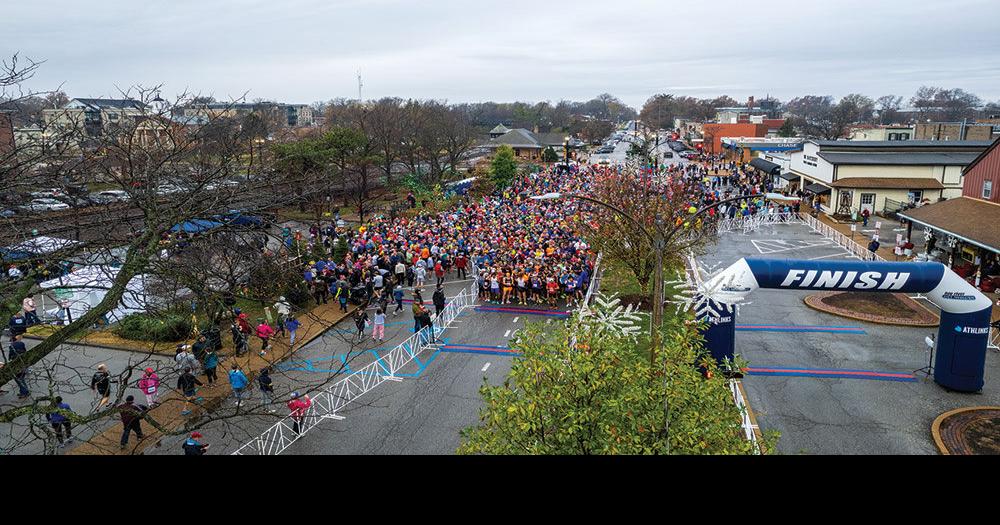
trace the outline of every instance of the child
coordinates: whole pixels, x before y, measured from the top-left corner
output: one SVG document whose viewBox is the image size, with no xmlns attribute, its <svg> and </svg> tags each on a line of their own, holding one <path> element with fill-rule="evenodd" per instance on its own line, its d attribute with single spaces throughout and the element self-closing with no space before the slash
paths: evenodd
<svg viewBox="0 0 1000 525">
<path fill-rule="evenodd" d="M 385 315 L 384 310 L 380 307 L 375 314 L 374 318 L 373 341 L 377 341 L 380 342 L 384 341 L 384 337 Z"/>
<path fill-rule="evenodd" d="M 291 349 L 294 346 L 296 338 L 296 330 L 300 327 L 301 323 L 293 315 L 289 315 L 284 324 L 285 329 L 288 331 L 290 338 L 289 348 Z"/>
<path fill-rule="evenodd" d="M 160 381 L 157 375 L 152 368 L 146 368 L 144 373 L 138 384 L 139 389 L 142 390 L 145 396 L 148 406 L 154 406 L 158 405 L 158 389 Z"/>
</svg>

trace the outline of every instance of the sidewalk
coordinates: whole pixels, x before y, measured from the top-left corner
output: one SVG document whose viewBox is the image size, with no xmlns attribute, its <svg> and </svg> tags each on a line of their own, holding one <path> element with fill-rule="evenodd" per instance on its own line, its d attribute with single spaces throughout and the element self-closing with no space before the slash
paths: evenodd
<svg viewBox="0 0 1000 525">
<path fill-rule="evenodd" d="M 207 385 L 198 388 L 198 396 L 203 398 L 187 417 L 180 414 L 184 407 L 184 399 L 176 389 L 176 384 L 161 383 L 161 404 L 149 411 L 146 416 L 155 421 L 163 428 L 173 430 L 183 429 L 189 419 L 194 421 L 223 404 L 232 394 L 227 375 L 234 362 L 240 366 L 250 381 L 248 389 L 256 388 L 254 381 L 258 371 L 266 366 L 271 366 L 289 357 L 292 353 L 286 339 L 276 339 L 271 341 L 271 349 L 266 356 L 258 356 L 259 340 L 251 336 L 248 352 L 241 356 L 230 356 L 220 359 L 218 370 L 219 379 L 211 388 Z M 122 451 L 119 446 L 122 430 L 121 422 L 114 416 L 113 423 L 106 430 L 66 452 L 72 455 L 129 455 L 142 454 L 145 449 L 159 442 L 163 435 L 148 421 L 143 421 L 144 439 L 137 443 L 133 435 L 127 448 Z M 332 303 L 316 307 L 308 314 L 299 317 L 302 324 L 297 333 L 297 348 L 301 348 L 347 317 L 351 316 L 357 307 L 352 305 L 346 314 L 339 311 L 339 304 Z M 136 388 L 137 403 L 146 402 Z M 205 384 L 204 376 L 198 378 Z"/>
<path fill-rule="evenodd" d="M 883 222 L 880 232 L 880 247 L 876 253 L 888 262 L 909 260 L 904 256 L 896 256 L 894 252 L 896 233 L 902 233 L 905 239 L 905 232 L 896 232 L 892 230 L 901 228 L 900 223 L 886 218 L 872 217 L 869 221 L 869 227 L 862 227 L 862 223 L 856 223 L 857 231 L 853 232 L 853 241 L 866 248 L 874 232 L 870 231 L 866 232 L 861 230 L 875 230 L 875 222 Z M 817 219 L 848 237 L 852 237 L 851 224 L 834 222 L 829 216 L 821 212 L 817 215 Z M 919 253 L 923 242 L 921 237 L 919 246 L 914 246 L 913 254 Z M 808 215 L 810 209 L 804 205 L 800 213 Z"/>
</svg>

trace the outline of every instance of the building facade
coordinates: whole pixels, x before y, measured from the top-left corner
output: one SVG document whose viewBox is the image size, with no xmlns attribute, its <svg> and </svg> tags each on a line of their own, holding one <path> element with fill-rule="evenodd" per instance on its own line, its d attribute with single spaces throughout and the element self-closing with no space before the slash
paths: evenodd
<svg viewBox="0 0 1000 525">
<path fill-rule="evenodd" d="M 914 139 L 919 140 L 966 141 L 991 141 L 993 137 L 993 124 L 977 124 L 961 122 L 930 122 L 915 124 Z"/>
<path fill-rule="evenodd" d="M 911 126 L 878 126 L 867 128 L 856 128 L 852 130 L 849 136 L 849 140 L 864 141 L 893 141 L 910 140 L 914 138 L 914 128 Z"/>
<path fill-rule="evenodd" d="M 972 141 L 825 141 L 809 140 L 803 146 L 803 151 L 791 153 L 791 172 L 801 178 L 800 186 L 823 212 L 832 215 L 852 215 L 867 209 L 872 214 L 912 203 L 932 202 L 960 196 L 962 192 L 962 169 L 990 146 L 990 142 Z"/>
<path fill-rule="evenodd" d="M 705 123 L 702 127 L 702 134 L 704 141 L 704 152 L 708 154 L 714 154 L 723 153 L 722 142 L 723 138 L 739 137 L 744 138 L 762 138 L 767 137 L 769 129 L 767 125 L 763 124 L 754 124 L 750 123 L 734 124 L 717 123 L 711 124 Z"/>
</svg>

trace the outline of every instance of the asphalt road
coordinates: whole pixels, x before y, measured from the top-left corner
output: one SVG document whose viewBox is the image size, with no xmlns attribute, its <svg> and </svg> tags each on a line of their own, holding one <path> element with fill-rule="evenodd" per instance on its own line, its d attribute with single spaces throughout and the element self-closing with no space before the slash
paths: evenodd
<svg viewBox="0 0 1000 525">
<path fill-rule="evenodd" d="M 504 347 L 529 322 L 555 322 L 556 318 L 518 313 L 480 312 L 468 307 L 441 336 L 444 347 L 436 351 L 427 350 L 403 370 L 400 382 L 386 381 L 338 412 L 346 419 L 324 421 L 287 450 L 284 454 L 452 454 L 460 443 L 460 429 L 476 424 L 480 405 L 478 390 L 485 379 L 492 384 L 501 384 L 510 369 L 512 356 L 476 353 L 494 347 Z M 200 428 L 213 454 L 230 453 L 288 414 L 285 404 L 293 390 L 303 393 L 315 392 L 370 363 L 411 335 L 413 322 L 409 302 L 398 316 L 388 315 L 386 323 L 386 342 L 372 343 L 370 327 L 362 344 L 354 339 L 354 324 L 346 320 L 297 352 L 293 358 L 275 366 L 273 374 L 278 402 L 264 407 L 256 388 L 249 402 L 241 406 L 242 414 L 236 415 L 234 401 L 218 414 L 219 419 Z M 178 454 L 183 438 L 177 436 L 162 440 L 162 446 L 147 453 Z M 445 283 L 448 300 L 473 283 L 467 281 Z M 269 407 L 277 412 L 268 415 Z"/>
<path fill-rule="evenodd" d="M 985 387 L 981 395 L 948 392 L 920 373 L 913 382 L 860 379 L 748 375 L 744 381 L 748 399 L 762 430 L 774 429 L 781 432 L 777 452 L 788 454 L 937 454 L 929 431 L 934 418 L 945 411 L 964 406 L 1000 404 L 1000 353 L 987 351 Z M 924 337 L 938 329 L 898 327 L 856 321 L 813 310 L 803 304 L 803 298 L 813 292 L 758 290 L 750 298 L 751 304 L 740 307 L 737 317 L 737 351 L 750 361 L 750 368 L 800 368 L 812 370 L 859 370 L 908 374 L 926 365 L 928 357 Z M 699 259 L 703 264 L 727 266 L 741 257 L 829 260 L 848 259 L 846 252 L 804 225 L 771 225 L 749 235 L 738 232 L 725 233 L 707 255 Z M 849 332 L 832 331 L 845 326 L 857 328 Z M 763 329 L 746 327 L 769 326 Z"/>
</svg>

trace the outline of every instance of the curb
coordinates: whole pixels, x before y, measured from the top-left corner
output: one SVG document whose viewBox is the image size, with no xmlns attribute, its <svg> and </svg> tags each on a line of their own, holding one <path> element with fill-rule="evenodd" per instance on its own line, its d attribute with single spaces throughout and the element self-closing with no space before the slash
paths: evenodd
<svg viewBox="0 0 1000 525">
<path fill-rule="evenodd" d="M 874 319 L 853 315 L 848 311 L 838 309 L 834 309 L 825 305 L 821 307 L 811 303 L 810 299 L 822 302 L 819 294 L 812 294 L 803 298 L 803 302 L 810 308 L 817 311 L 845 318 L 882 325 L 906 327 L 932 327 L 939 326 L 940 322 L 928 323 L 892 321 L 884 319 Z M 916 304 L 933 315 L 938 316 L 922 305 L 916 302 Z"/>
<path fill-rule="evenodd" d="M 942 422 L 950 416 L 966 412 L 982 410 L 1000 410 L 1000 406 L 974 406 L 954 409 L 941 414 L 933 421 L 931 428 L 932 437 L 941 455 L 953 455 L 945 445 L 940 434 L 940 427 Z"/>
</svg>

